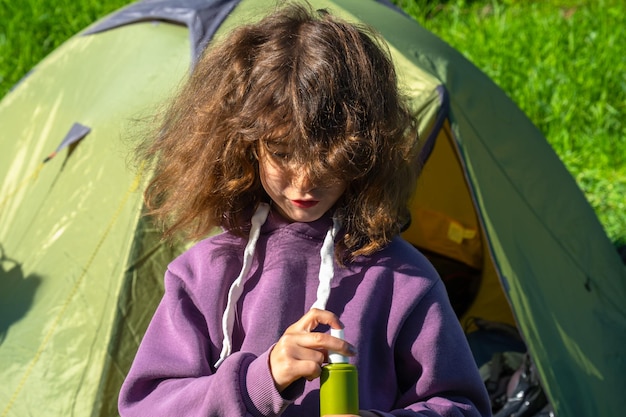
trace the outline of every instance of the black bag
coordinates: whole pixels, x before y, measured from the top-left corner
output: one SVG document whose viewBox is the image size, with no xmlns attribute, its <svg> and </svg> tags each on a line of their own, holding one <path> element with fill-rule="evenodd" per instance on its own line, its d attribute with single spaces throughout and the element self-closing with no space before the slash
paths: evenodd
<svg viewBox="0 0 626 417">
<path fill-rule="evenodd" d="M 555 414 L 541 385 L 536 368 L 533 363 L 530 354 L 523 354 L 521 365 L 512 374 L 506 375 L 506 371 L 500 375 L 499 384 L 489 386 L 489 380 L 485 381 L 492 400 L 492 408 L 494 412 L 494 417 L 555 417 Z M 507 380 L 505 393 L 501 389 L 503 380 Z M 492 371 L 498 371 L 497 363 L 492 369 Z M 495 354 L 494 359 L 496 363 L 499 360 Z M 503 370 L 503 366 L 498 369 Z"/>
</svg>

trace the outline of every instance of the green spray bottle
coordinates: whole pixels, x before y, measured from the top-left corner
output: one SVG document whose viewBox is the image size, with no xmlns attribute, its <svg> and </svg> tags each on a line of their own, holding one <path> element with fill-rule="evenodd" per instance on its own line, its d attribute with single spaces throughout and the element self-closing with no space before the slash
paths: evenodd
<svg viewBox="0 0 626 417">
<path fill-rule="evenodd" d="M 322 371 L 320 379 L 320 416 L 346 414 L 359 415 L 358 374 L 356 367 L 348 363 L 348 357 L 334 352 L 329 352 L 329 363 L 322 367 Z M 344 333 L 343 329 L 331 329 L 330 335 L 344 340 Z"/>
</svg>

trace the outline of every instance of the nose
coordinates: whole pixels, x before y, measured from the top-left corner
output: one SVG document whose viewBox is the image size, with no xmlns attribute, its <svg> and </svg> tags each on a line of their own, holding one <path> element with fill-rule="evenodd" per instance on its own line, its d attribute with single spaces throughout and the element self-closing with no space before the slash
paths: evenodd
<svg viewBox="0 0 626 417">
<path fill-rule="evenodd" d="M 307 171 L 307 170 L 301 167 L 295 167 L 292 171 L 292 184 L 295 188 L 301 192 L 305 193 L 310 191 L 315 188 L 315 185 L 311 175 Z"/>
</svg>

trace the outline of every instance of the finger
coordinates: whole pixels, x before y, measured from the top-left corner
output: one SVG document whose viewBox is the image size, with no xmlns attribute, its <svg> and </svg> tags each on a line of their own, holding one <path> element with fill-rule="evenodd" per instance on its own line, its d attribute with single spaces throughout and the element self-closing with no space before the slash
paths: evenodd
<svg viewBox="0 0 626 417">
<path fill-rule="evenodd" d="M 324 361 L 325 357 L 324 353 L 318 350 L 306 348 L 299 345 L 297 339 L 306 333 L 283 336 L 270 352 L 270 369 L 275 382 L 279 390 L 283 389 L 295 380 L 301 377 L 311 380 L 318 377 L 321 373 L 321 367 Z"/>
<path fill-rule="evenodd" d="M 327 325 L 333 328 L 339 329 L 344 327 L 338 317 L 330 311 L 313 308 L 310 310 L 296 322 L 289 327 L 286 331 L 293 331 L 310 332 L 316 328 L 321 324 Z"/>
<path fill-rule="evenodd" d="M 317 332 L 311 332 L 309 333 L 305 333 L 293 334 L 294 340 L 297 345 L 308 350 L 319 351 L 333 351 L 348 356 L 352 356 L 356 354 L 356 350 L 355 347 L 346 341 L 332 336 L 330 334 Z"/>
<path fill-rule="evenodd" d="M 302 368 L 300 373 L 303 377 L 309 381 L 312 381 L 320 377 L 322 372 L 322 364 L 314 361 L 298 361 L 298 365 Z"/>
<path fill-rule="evenodd" d="M 279 343 L 274 346 L 270 360 L 273 359 L 277 363 L 288 368 L 291 373 L 293 373 L 297 370 L 293 367 L 300 362 L 316 364 L 321 367 L 325 359 L 325 355 L 323 351 L 314 349 L 307 348 L 297 345 L 288 345 Z M 312 365 L 302 365 L 306 368 L 310 371 Z M 308 373 L 303 373 L 299 375 L 304 377 Z"/>
<path fill-rule="evenodd" d="M 323 351 L 324 347 L 318 347 L 324 343 L 316 340 L 316 335 L 320 333 L 296 333 L 294 334 L 286 334 L 280 339 L 273 349 L 277 357 L 288 358 L 291 360 L 297 360 L 314 361 L 319 363 L 323 363 L 325 355 Z"/>
</svg>

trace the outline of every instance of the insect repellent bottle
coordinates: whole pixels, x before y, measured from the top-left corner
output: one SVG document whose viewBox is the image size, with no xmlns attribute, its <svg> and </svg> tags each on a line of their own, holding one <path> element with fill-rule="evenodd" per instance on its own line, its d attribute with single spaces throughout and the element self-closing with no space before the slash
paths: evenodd
<svg viewBox="0 0 626 417">
<path fill-rule="evenodd" d="M 322 367 L 322 371 L 320 379 L 320 416 L 340 414 L 348 414 L 359 415 L 358 381 L 358 375 L 356 367 L 348 363 L 348 357 L 330 351 L 329 356 L 329 363 Z M 331 329 L 331 335 L 338 338 L 344 339 L 343 329 Z"/>
</svg>

